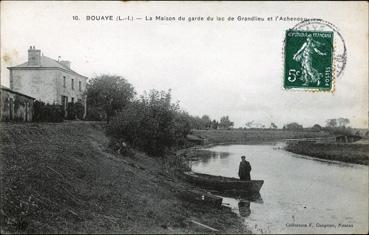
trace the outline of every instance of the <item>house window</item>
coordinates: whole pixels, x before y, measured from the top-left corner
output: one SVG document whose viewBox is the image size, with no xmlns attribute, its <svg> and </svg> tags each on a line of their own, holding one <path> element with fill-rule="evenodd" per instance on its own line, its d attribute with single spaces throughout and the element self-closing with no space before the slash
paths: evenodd
<svg viewBox="0 0 369 235">
<path fill-rule="evenodd" d="M 79 91 L 82 91 L 81 81 L 79 81 Z"/>
<path fill-rule="evenodd" d="M 74 79 L 71 79 L 71 87 L 73 91 L 74 89 Z"/>
<path fill-rule="evenodd" d="M 66 78 L 67 77 L 63 76 L 63 86 L 65 89 L 66 85 Z"/>
</svg>

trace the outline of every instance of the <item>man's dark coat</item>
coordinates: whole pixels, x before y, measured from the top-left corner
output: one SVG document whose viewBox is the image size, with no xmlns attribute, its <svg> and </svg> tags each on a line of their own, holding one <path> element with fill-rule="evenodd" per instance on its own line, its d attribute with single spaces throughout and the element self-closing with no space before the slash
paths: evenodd
<svg viewBox="0 0 369 235">
<path fill-rule="evenodd" d="M 251 180 L 250 174 L 251 168 L 251 166 L 249 162 L 245 160 L 246 161 L 241 161 L 239 166 L 239 170 L 238 174 L 241 180 Z"/>
</svg>

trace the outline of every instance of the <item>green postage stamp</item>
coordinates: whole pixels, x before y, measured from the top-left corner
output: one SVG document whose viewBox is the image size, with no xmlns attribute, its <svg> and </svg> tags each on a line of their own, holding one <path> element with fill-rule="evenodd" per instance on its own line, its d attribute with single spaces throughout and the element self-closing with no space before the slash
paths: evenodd
<svg viewBox="0 0 369 235">
<path fill-rule="evenodd" d="M 333 32 L 325 31 L 311 31 L 287 30 L 286 33 L 284 55 L 285 53 L 284 78 L 284 88 L 289 89 L 294 88 L 308 90 L 327 91 L 331 91 L 333 87 L 334 72 L 333 65 Z"/>
</svg>

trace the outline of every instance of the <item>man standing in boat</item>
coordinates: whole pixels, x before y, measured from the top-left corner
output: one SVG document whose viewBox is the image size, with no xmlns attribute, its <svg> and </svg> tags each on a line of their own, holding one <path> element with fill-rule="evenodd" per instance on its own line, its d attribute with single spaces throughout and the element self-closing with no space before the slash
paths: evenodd
<svg viewBox="0 0 369 235">
<path fill-rule="evenodd" d="M 251 180 L 250 174 L 251 168 L 251 166 L 249 162 L 245 160 L 245 156 L 243 156 L 241 157 L 242 161 L 240 162 L 238 176 L 239 174 L 240 180 L 247 181 Z"/>
</svg>

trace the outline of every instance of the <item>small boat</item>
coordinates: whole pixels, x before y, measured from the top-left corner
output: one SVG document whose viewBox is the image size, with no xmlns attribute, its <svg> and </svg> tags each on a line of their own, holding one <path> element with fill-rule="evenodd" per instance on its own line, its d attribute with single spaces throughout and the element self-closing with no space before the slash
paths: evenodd
<svg viewBox="0 0 369 235">
<path fill-rule="evenodd" d="M 258 180 L 242 181 L 236 178 L 224 177 L 192 172 L 193 171 L 182 172 L 186 181 L 197 185 L 204 188 L 216 190 L 220 192 L 229 192 L 249 194 L 255 194 L 259 192 L 265 180 Z"/>
</svg>

